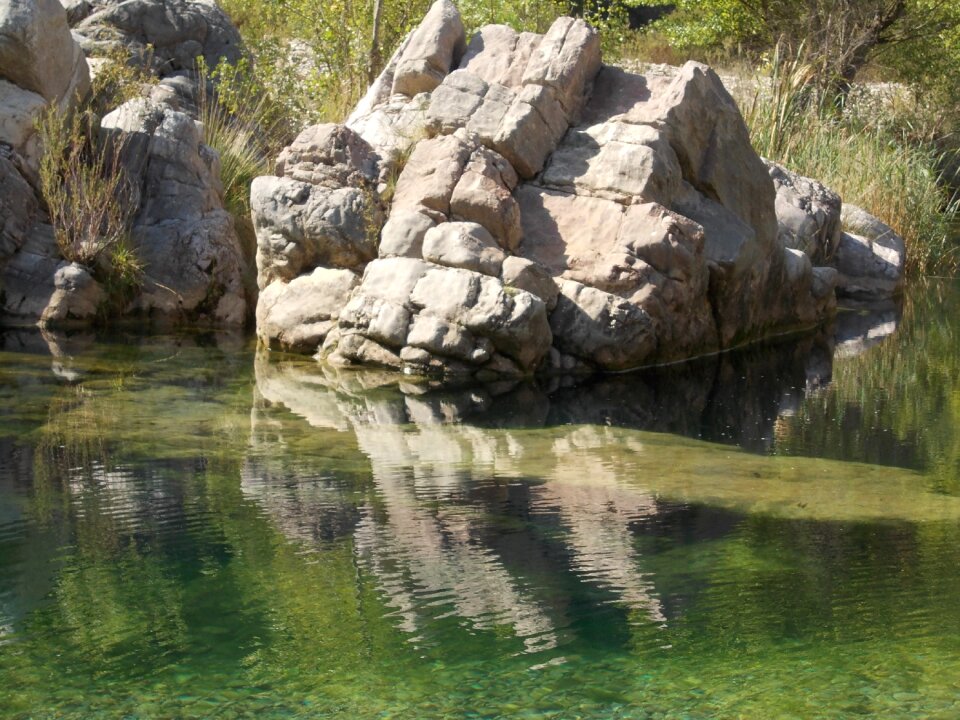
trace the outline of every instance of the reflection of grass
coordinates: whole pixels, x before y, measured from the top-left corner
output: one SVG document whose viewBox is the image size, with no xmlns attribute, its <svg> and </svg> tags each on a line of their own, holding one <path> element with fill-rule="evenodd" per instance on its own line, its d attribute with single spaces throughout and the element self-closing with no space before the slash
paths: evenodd
<svg viewBox="0 0 960 720">
<path fill-rule="evenodd" d="M 956 283 L 935 281 L 918 284 L 906 297 L 902 321 L 894 336 L 859 356 L 835 362 L 832 385 L 806 401 L 796 416 L 784 419 L 787 427 L 777 446 L 785 453 L 806 453 L 813 449 L 831 457 L 853 457 L 867 462 L 914 463 L 925 473 L 925 483 L 930 491 L 960 497 L 960 330 L 955 317 L 943 308 L 955 308 L 960 300 L 960 287 Z M 907 452 L 902 462 L 896 454 L 898 444 Z"/>
</svg>

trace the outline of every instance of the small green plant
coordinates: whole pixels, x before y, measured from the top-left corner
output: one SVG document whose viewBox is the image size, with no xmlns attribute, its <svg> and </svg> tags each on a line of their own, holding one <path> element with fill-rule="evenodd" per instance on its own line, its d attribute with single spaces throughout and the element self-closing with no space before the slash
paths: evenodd
<svg viewBox="0 0 960 720">
<path fill-rule="evenodd" d="M 121 140 L 101 135 L 92 115 L 81 111 L 67 113 L 51 105 L 38 121 L 38 134 L 44 150 L 39 169 L 40 184 L 58 247 L 63 258 L 96 269 L 103 254 L 126 242 L 133 216 L 139 204 L 138 189 L 130 179 L 121 160 Z"/>
</svg>

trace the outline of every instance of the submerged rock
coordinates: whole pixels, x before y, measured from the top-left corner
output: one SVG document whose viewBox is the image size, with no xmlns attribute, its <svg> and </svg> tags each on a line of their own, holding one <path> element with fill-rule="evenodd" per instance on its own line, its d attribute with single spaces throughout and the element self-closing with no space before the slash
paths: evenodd
<svg viewBox="0 0 960 720">
<path fill-rule="evenodd" d="M 376 157 L 377 191 L 366 178 L 342 182 L 339 192 L 363 187 L 372 199 L 363 229 L 379 238 L 375 259 L 360 239 L 358 215 L 325 213 L 326 221 L 365 250 L 346 258 L 316 253 L 302 262 L 303 210 L 315 193 L 331 194 L 328 172 L 290 184 L 286 158 L 297 153 L 296 143 L 281 156 L 276 178 L 258 178 L 253 194 L 258 235 L 287 254 L 269 272 L 284 283 L 319 266 L 364 273 L 325 340 L 320 355 L 334 361 L 491 376 L 550 371 L 619 370 L 693 357 L 787 330 L 813 326 L 833 312 L 835 270 L 815 267 L 795 241 L 785 245 L 785 216 L 778 225 L 778 196 L 771 173 L 795 191 L 796 237 L 825 247 L 811 257 L 819 264 L 833 251 L 839 205 L 832 193 L 782 169 L 770 170 L 754 152 L 740 112 L 716 75 L 705 66 L 690 62 L 672 76 L 634 74 L 601 65 L 598 33 L 581 20 L 560 17 L 543 36 L 495 25 L 481 28 L 463 48 L 463 24 L 450 1 L 437 0 L 422 25 L 406 39 L 345 125 L 367 144 L 361 165 Z M 338 177 L 346 177 L 358 161 L 343 154 Z M 290 201 L 269 202 L 283 186 Z"/>
</svg>

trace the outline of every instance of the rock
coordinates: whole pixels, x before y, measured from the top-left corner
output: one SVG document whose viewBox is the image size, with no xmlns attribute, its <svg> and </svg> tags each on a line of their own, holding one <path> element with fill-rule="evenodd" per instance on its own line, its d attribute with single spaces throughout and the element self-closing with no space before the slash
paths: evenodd
<svg viewBox="0 0 960 720">
<path fill-rule="evenodd" d="M 472 37 L 458 68 L 465 70 L 488 84 L 497 84 L 507 87 L 518 87 L 522 85 L 523 75 L 532 54 L 542 40 L 542 36 L 530 32 L 519 33 L 506 25 L 488 25 L 479 29 Z"/>
<path fill-rule="evenodd" d="M 315 352 L 323 342 L 330 330 L 335 326 L 341 310 L 347 303 L 353 290 L 359 283 L 358 276 L 347 270 L 318 268 L 308 275 L 302 275 L 287 283 L 278 280 L 267 286 L 259 295 L 256 314 L 258 335 L 268 346 L 296 352 Z"/>
<path fill-rule="evenodd" d="M 47 105 L 46 100 L 41 96 L 4 80 L 0 79 L 0 143 L 6 143 L 21 156 L 34 173 L 38 171 L 41 151 L 36 130 L 37 123 Z"/>
<path fill-rule="evenodd" d="M 832 264 L 838 272 L 837 282 L 837 294 L 857 300 L 872 301 L 893 297 L 901 291 L 906 257 L 904 240 L 893 229 L 858 206 L 843 204 L 841 216 L 845 232 L 841 233 L 839 244 Z"/>
<path fill-rule="evenodd" d="M 312 126 L 301 132 L 288 147 L 284 148 L 277 161 L 275 174 L 280 177 L 288 177 L 295 180 L 334 189 L 349 185 L 359 187 L 364 186 L 371 187 L 375 184 L 378 173 L 378 159 L 370 145 L 346 126 L 329 123 Z"/>
<path fill-rule="evenodd" d="M 841 199 L 837 194 L 817 181 L 797 175 L 779 164 L 765 160 L 776 190 L 776 210 L 779 240 L 786 247 L 801 250 L 815 263 L 825 263 L 831 259 L 840 241 L 841 221 Z"/>
<path fill-rule="evenodd" d="M 843 204 L 841 218 L 844 230 L 851 234 L 866 238 L 872 243 L 876 250 L 892 268 L 885 264 L 882 265 L 885 276 L 891 278 L 900 277 L 904 271 L 906 257 L 905 242 L 892 228 L 858 206 L 850 204 Z"/>
<path fill-rule="evenodd" d="M 94 279 L 88 269 L 76 263 L 62 265 L 53 276 L 54 291 L 40 318 L 40 325 L 62 325 L 71 321 L 85 322 L 95 317 L 106 297 L 105 291 Z"/>
<path fill-rule="evenodd" d="M 536 84 L 553 90 L 566 115 L 569 124 L 576 124 L 579 120 L 579 113 L 591 89 L 592 82 L 601 67 L 600 42 L 599 34 L 583 20 L 560 16 L 552 25 L 532 53 L 525 69 L 522 80 L 524 85 Z"/>
<path fill-rule="evenodd" d="M 380 258 L 395 257 L 407 257 L 418 258 L 422 257 L 423 242 L 426 232 L 436 224 L 434 220 L 423 213 L 411 210 L 405 210 L 401 208 L 393 211 L 381 231 L 379 254 Z"/>
<path fill-rule="evenodd" d="M 8 0 L 0 5 L 0 66 L 3 78 L 24 90 L 36 93 L 49 102 L 68 104 L 73 102 L 76 95 L 85 96 L 89 89 L 89 71 L 82 51 L 71 35 L 65 10 L 58 0 Z"/>
<path fill-rule="evenodd" d="M 470 369 L 457 363 L 464 362 L 476 370 L 488 363 L 496 351 L 514 361 L 517 374 L 529 374 L 539 365 L 551 345 L 545 306 L 541 300 L 522 290 L 508 290 L 498 279 L 465 269 L 445 267 L 404 257 L 374 261 L 368 265 L 361 285 L 339 318 L 339 339 L 332 358 L 341 357 L 354 362 L 364 362 L 378 354 L 369 343 L 374 343 L 382 349 L 377 363 L 393 366 L 406 360 L 413 365 L 445 371 L 466 372 Z M 429 358 L 416 352 L 417 348 L 430 354 Z M 445 362 L 444 357 L 458 362 Z"/>
<path fill-rule="evenodd" d="M 87 0 L 60 0 L 66 12 L 68 25 L 72 27 L 87 17 L 93 10 L 92 4 Z"/>
<path fill-rule="evenodd" d="M 476 223 L 460 222 L 447 222 L 432 228 L 426 232 L 423 242 L 423 259 L 441 265 L 471 270 L 495 277 L 499 276 L 505 256 L 496 241 L 484 227 Z"/>
<path fill-rule="evenodd" d="M 392 93 L 410 96 L 433 90 L 459 60 L 465 46 L 465 32 L 459 12 L 450 0 L 436 0 L 421 23 L 413 32 L 399 59 L 393 74 Z"/>
<path fill-rule="evenodd" d="M 48 225 L 33 225 L 19 249 L 0 267 L 0 300 L 2 304 L 2 319 L 5 324 L 37 324 L 55 292 L 54 275 L 65 263 L 59 253 L 52 228 Z"/>
<path fill-rule="evenodd" d="M 456 186 L 473 151 L 471 144 L 457 135 L 450 135 L 423 141 L 416 145 L 398 179 L 391 209 L 415 210 L 424 209 L 434 211 L 445 216 L 450 216 L 450 200 Z"/>
<path fill-rule="evenodd" d="M 39 208 L 37 195 L 26 176 L 25 162 L 16 152 L 7 146 L 0 144 L 0 267 L 21 248 L 28 238 L 36 221 Z"/>
<path fill-rule="evenodd" d="M 238 32 L 225 13 L 213 0 L 98 0 L 95 10 L 76 25 L 75 32 L 88 54 L 104 55 L 118 48 L 140 61 L 149 63 L 155 72 L 161 77 L 195 69 L 196 59 L 201 56 L 208 68 L 216 67 L 221 59 L 234 64 L 242 57 L 241 40 Z"/>
<path fill-rule="evenodd" d="M 594 125 L 571 129 L 561 146 L 553 154 L 540 180 L 543 186 L 565 191 L 581 193 L 628 203 L 634 198 L 669 204 L 678 193 L 682 177 L 681 169 L 675 152 L 655 127 L 622 123 L 599 123 Z"/>
<path fill-rule="evenodd" d="M 494 236 L 504 249 L 515 250 L 519 244 L 522 234 L 519 204 L 511 193 L 519 181 L 511 165 L 499 154 L 486 148 L 478 148 L 472 155 L 454 189 L 450 201 L 451 216 L 456 220 L 471 221 L 481 225 Z"/>
<path fill-rule="evenodd" d="M 556 306 L 559 289 L 556 283 L 547 270 L 537 263 L 522 257 L 510 256 L 503 259 L 501 274 L 501 279 L 504 285 L 527 291 L 543 301 L 548 312 L 552 312 Z"/>
<path fill-rule="evenodd" d="M 366 263 L 377 256 L 376 240 L 380 229 L 382 215 L 376 200 L 369 191 L 352 187 L 345 187 L 333 190 L 286 178 L 265 176 L 254 179 L 251 189 L 251 204 L 257 241 L 257 255 L 258 285 L 262 288 L 277 279 L 288 281 L 319 266 L 351 269 L 359 272 Z"/>
<path fill-rule="evenodd" d="M 611 370 L 626 370 L 649 364 L 656 346 L 656 329 L 650 316 L 635 304 L 614 295 L 571 280 L 561 280 L 557 306 L 550 316 L 550 325 L 558 349 L 576 357 L 588 360 L 598 367 Z"/>
<path fill-rule="evenodd" d="M 894 250 L 876 243 L 865 237 L 843 231 L 834 260 L 834 266 L 839 273 L 837 280 L 837 290 L 840 295 L 861 300 L 876 300 L 891 297 L 902 289 L 902 266 L 898 267 L 903 257 Z"/>
<path fill-rule="evenodd" d="M 122 143 L 122 156 L 129 173 L 138 179 L 143 199 L 131 232 L 134 247 L 145 268 L 145 286 L 134 304 L 132 310 L 170 321 L 191 320 L 236 325 L 245 322 L 247 304 L 243 278 L 246 266 L 231 216 L 223 207 L 218 154 L 202 142 L 202 127 L 187 115 L 142 99 L 129 101 L 103 118 L 101 129 Z"/>
<path fill-rule="evenodd" d="M 376 259 L 365 263 L 363 280 L 324 342 L 324 355 L 337 362 L 374 362 L 410 372 L 468 373 L 479 378 L 529 374 L 548 364 L 553 371 L 620 370 L 689 358 L 764 337 L 768 333 L 813 326 L 833 311 L 835 273 L 779 239 L 774 174 L 785 203 L 798 211 L 791 233 L 829 244 L 836 203 L 827 189 L 780 169 L 769 170 L 752 149 L 744 119 L 717 76 L 708 67 L 691 62 L 671 74 L 641 76 L 601 66 L 598 34 L 584 22 L 560 17 L 543 36 L 488 25 L 475 33 L 457 65 L 461 28 L 450 3 L 439 2 L 397 52 L 346 123 L 381 157 L 378 191 L 391 200 Z M 253 192 L 282 186 L 291 198 L 279 212 L 265 206 L 254 215 L 264 219 L 261 230 L 275 236 L 277 273 L 294 277 L 310 265 L 285 259 L 300 244 L 291 228 L 292 209 L 332 175 L 308 161 L 299 175 L 287 169 L 291 147 L 277 171 L 309 183 L 304 187 L 258 178 Z M 336 178 L 342 191 L 369 180 Z M 344 258 L 328 258 L 325 263 L 360 270 Z"/>
</svg>

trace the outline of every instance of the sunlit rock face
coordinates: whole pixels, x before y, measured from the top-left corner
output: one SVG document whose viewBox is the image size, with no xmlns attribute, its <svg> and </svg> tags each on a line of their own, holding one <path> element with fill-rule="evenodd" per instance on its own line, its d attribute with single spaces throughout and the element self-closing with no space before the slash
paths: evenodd
<svg viewBox="0 0 960 720">
<path fill-rule="evenodd" d="M 294 188 L 282 178 L 259 178 L 254 185 L 254 216 L 259 235 L 287 248 L 323 245 L 338 217 L 351 240 L 349 260 L 316 256 L 305 266 L 259 279 L 286 283 L 318 266 L 350 269 L 362 278 L 317 349 L 331 362 L 490 377 L 530 375 L 539 371 L 621 370 L 694 357 L 785 330 L 812 327 L 834 312 L 833 272 L 816 268 L 804 251 L 785 246 L 780 235 L 773 180 L 752 147 L 741 114 L 714 71 L 692 62 L 670 75 L 638 75 L 602 65 L 598 33 L 583 21 L 562 16 L 542 36 L 492 24 L 467 37 L 458 12 L 450 0 L 438 0 L 396 53 L 346 123 L 367 157 L 376 156 L 378 183 L 368 189 L 369 209 L 362 211 L 338 198 L 323 215 L 325 226 L 314 231 L 301 220 L 315 193 L 331 199 L 330 186 L 301 176 L 297 202 L 290 202 Z M 338 176 L 360 177 L 359 155 L 342 154 L 332 163 Z M 368 257 L 370 237 L 377 238 L 376 257 Z M 304 335 L 291 326 L 285 334 Z"/>
</svg>

